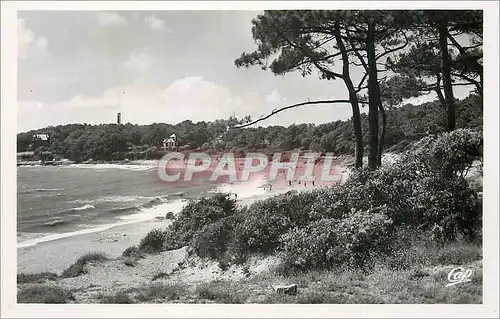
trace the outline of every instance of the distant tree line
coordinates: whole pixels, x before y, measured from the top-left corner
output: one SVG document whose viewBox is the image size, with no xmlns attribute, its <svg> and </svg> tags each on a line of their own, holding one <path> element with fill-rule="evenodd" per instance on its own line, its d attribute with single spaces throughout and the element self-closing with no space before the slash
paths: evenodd
<svg viewBox="0 0 500 319">
<path fill-rule="evenodd" d="M 247 151 L 258 151 L 270 153 L 277 151 L 306 150 L 317 152 L 332 152 L 339 155 L 355 153 L 354 137 L 352 133 L 352 119 L 317 125 L 313 124 L 296 124 L 286 127 L 280 126 L 233 128 L 240 120 L 234 118 L 222 119 L 211 122 L 193 122 L 188 120 L 175 125 L 160 123 L 147 125 L 121 124 L 103 124 L 99 125 L 75 124 L 52 126 L 17 134 L 17 152 L 33 151 L 35 156 L 30 159 L 48 160 L 65 158 L 74 161 L 80 162 L 88 160 L 101 161 L 115 161 L 159 158 L 162 154 L 161 149 L 163 139 L 174 133 L 177 137 L 180 151 L 197 150 L 212 152 L 226 151 L 243 155 Z M 400 107 L 390 107 L 386 109 L 388 123 L 385 135 L 385 149 L 395 151 L 402 150 L 410 143 L 430 134 L 446 131 L 446 115 L 440 102 L 437 100 L 419 105 L 406 104 Z M 469 128 L 482 131 L 483 118 L 482 113 L 483 101 L 479 94 L 472 94 L 466 98 L 457 102 L 457 128 Z M 364 113 L 360 115 L 364 146 L 369 142 L 368 116 Z M 47 133 L 50 137 L 45 141 L 33 138 L 36 133 Z"/>
</svg>

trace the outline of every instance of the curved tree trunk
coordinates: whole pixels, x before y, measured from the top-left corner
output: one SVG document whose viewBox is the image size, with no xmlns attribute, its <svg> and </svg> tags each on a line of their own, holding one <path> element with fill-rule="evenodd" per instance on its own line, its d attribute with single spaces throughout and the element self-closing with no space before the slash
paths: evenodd
<svg viewBox="0 0 500 319">
<path fill-rule="evenodd" d="M 441 71 L 443 75 L 443 81 L 444 93 L 446 102 L 447 110 L 447 130 L 452 132 L 455 128 L 456 122 L 456 109 L 455 102 L 452 85 L 451 74 L 451 61 L 448 50 L 448 37 L 447 22 L 445 17 L 441 17 L 443 18 L 439 22 L 439 41 L 441 57 Z"/>
<path fill-rule="evenodd" d="M 368 84 L 369 106 L 369 112 L 368 116 L 369 126 L 369 144 L 368 165 L 369 169 L 373 170 L 377 168 L 378 160 L 378 130 L 379 126 L 378 119 L 378 109 L 380 97 L 380 93 L 378 90 L 377 68 L 376 64 L 375 45 L 374 33 L 375 33 L 375 22 L 368 22 L 368 30 L 366 46 L 368 67 Z"/>
<path fill-rule="evenodd" d="M 340 27 L 335 28 L 335 35 L 337 44 L 341 53 L 343 66 L 342 73 L 344 82 L 348 90 L 349 94 L 349 98 L 352 108 L 353 114 L 352 118 L 353 124 L 353 130 L 355 138 L 355 168 L 362 168 L 363 162 L 363 145 L 361 125 L 361 119 L 358 98 L 356 94 L 355 88 L 351 79 L 349 69 L 349 60 L 345 45 L 341 37 L 340 31 Z"/>
</svg>

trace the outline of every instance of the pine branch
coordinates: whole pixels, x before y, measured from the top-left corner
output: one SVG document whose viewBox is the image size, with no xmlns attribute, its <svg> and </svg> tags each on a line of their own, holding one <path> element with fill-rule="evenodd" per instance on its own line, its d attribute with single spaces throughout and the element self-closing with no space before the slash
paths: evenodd
<svg viewBox="0 0 500 319">
<path fill-rule="evenodd" d="M 238 129 L 250 126 L 267 119 L 274 115 L 286 110 L 306 105 L 324 104 L 345 103 L 350 103 L 350 101 L 348 100 L 321 100 L 319 101 L 312 101 L 304 102 L 284 107 L 283 107 L 279 109 L 274 109 L 270 114 L 261 116 L 260 118 L 254 121 L 247 123 L 230 127 L 233 129 Z M 366 102 L 362 101 L 359 102 L 366 105 Z"/>
</svg>

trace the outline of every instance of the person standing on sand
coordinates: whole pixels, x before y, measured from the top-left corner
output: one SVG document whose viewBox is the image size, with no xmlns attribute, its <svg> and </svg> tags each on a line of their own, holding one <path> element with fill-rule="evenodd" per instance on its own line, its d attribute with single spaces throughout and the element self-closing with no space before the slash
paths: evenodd
<svg viewBox="0 0 500 319">
<path fill-rule="evenodd" d="M 314 188 L 315 184 L 314 179 L 312 182 L 312 185 Z"/>
</svg>

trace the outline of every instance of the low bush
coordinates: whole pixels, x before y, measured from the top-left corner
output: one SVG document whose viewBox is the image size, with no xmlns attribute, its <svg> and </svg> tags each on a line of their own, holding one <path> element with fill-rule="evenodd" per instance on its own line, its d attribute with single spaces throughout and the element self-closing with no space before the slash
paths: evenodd
<svg viewBox="0 0 500 319">
<path fill-rule="evenodd" d="M 198 232 L 204 227 L 219 220 L 232 215 L 237 212 L 236 200 L 232 198 L 229 194 L 217 193 L 207 197 L 203 197 L 198 200 L 192 200 L 179 212 L 174 221 L 169 227 L 165 235 L 165 249 L 169 250 L 181 248 L 183 246 L 188 245 L 195 235 Z"/>
<path fill-rule="evenodd" d="M 216 260 L 222 259 L 225 254 L 233 232 L 232 224 L 230 223 L 230 219 L 226 218 L 205 226 L 202 229 L 195 233 L 194 237 L 190 244 L 194 251 L 199 257 L 206 258 L 210 258 Z"/>
<path fill-rule="evenodd" d="M 199 299 L 205 299 L 215 301 L 218 303 L 227 304 L 240 304 L 245 302 L 246 294 L 238 293 L 233 292 L 231 288 L 231 283 L 222 281 L 212 281 L 214 282 L 205 283 L 197 286 L 195 292 Z"/>
<path fill-rule="evenodd" d="M 130 304 L 134 303 L 134 302 L 130 296 L 124 292 L 117 292 L 117 293 L 109 295 L 104 295 L 101 297 L 99 302 L 102 304 Z"/>
<path fill-rule="evenodd" d="M 153 229 L 147 233 L 145 237 L 141 239 L 138 249 L 143 252 L 148 253 L 153 253 L 163 251 L 164 247 L 164 241 L 166 237 L 166 232 L 162 230 L 158 229 Z"/>
<path fill-rule="evenodd" d="M 411 225 L 418 226 L 424 231 L 440 229 L 440 233 L 435 233 L 435 239 L 440 240 L 455 240 L 459 235 L 472 240 L 478 237 L 481 231 L 482 202 L 477 193 L 477 189 L 466 180 L 465 176 L 474 163 L 482 158 L 482 136 L 476 132 L 462 129 L 436 136 L 428 136 L 417 143 L 391 165 L 383 167 L 374 172 L 354 172 L 343 186 L 338 189 L 344 199 L 339 200 L 346 205 L 336 204 L 341 207 L 354 207 L 359 210 L 385 205 L 391 208 L 389 217 L 393 220 L 396 225 Z"/>
<path fill-rule="evenodd" d="M 59 277 L 56 273 L 50 272 L 44 272 L 40 273 L 22 273 L 17 275 L 17 284 L 42 282 L 48 280 L 55 280 Z"/>
<path fill-rule="evenodd" d="M 406 227 L 398 226 L 394 237 L 398 239 L 391 246 L 391 252 L 383 259 L 382 263 L 394 270 L 404 270 L 413 268 L 440 265 L 464 265 L 468 263 L 482 259 L 482 246 L 480 242 L 455 241 L 451 242 L 441 242 L 434 240 L 430 234 L 414 227 Z"/>
<path fill-rule="evenodd" d="M 144 302 L 156 300 L 168 301 L 173 300 L 177 300 L 186 293 L 186 287 L 182 285 L 176 284 L 156 284 L 144 287 L 141 291 L 136 297 L 137 300 Z"/>
<path fill-rule="evenodd" d="M 108 259 L 103 253 L 99 252 L 92 252 L 82 256 L 73 264 L 65 270 L 63 272 L 61 276 L 63 278 L 67 278 L 76 277 L 82 274 L 86 273 L 85 266 L 90 263 L 95 262 L 100 262 Z"/>
<path fill-rule="evenodd" d="M 131 246 L 124 250 L 122 254 L 123 257 L 129 257 L 137 259 L 145 257 L 144 256 L 144 252 L 140 250 L 137 246 Z"/>
<path fill-rule="evenodd" d="M 276 249 L 279 245 L 279 238 L 291 228 L 306 225 L 316 217 L 313 212 L 313 206 L 320 192 L 307 192 L 301 193 L 293 192 L 289 192 L 283 195 L 277 196 L 253 203 L 242 213 L 234 221 L 234 237 L 230 247 L 234 254 L 239 255 L 246 255 L 254 253 L 269 253 Z"/>
<path fill-rule="evenodd" d="M 60 304 L 67 303 L 74 300 L 74 298 L 71 292 L 67 290 L 61 288 L 57 286 L 47 285 L 43 285 L 41 286 L 37 286 L 20 289 L 17 294 L 17 303 L 37 303 Z"/>
<path fill-rule="evenodd" d="M 344 219 L 324 219 L 313 222 L 307 226 L 294 228 L 281 237 L 281 249 L 285 263 L 290 267 L 302 270 L 353 267 L 365 267 L 373 255 L 387 252 L 392 238 L 392 222 L 386 215 L 386 207 L 366 211 L 354 212 Z"/>
<path fill-rule="evenodd" d="M 174 220 L 175 218 L 174 213 L 173 215 L 173 211 L 172 213 L 171 211 L 167 213 L 165 217 L 165 219 L 170 220 Z"/>
</svg>

